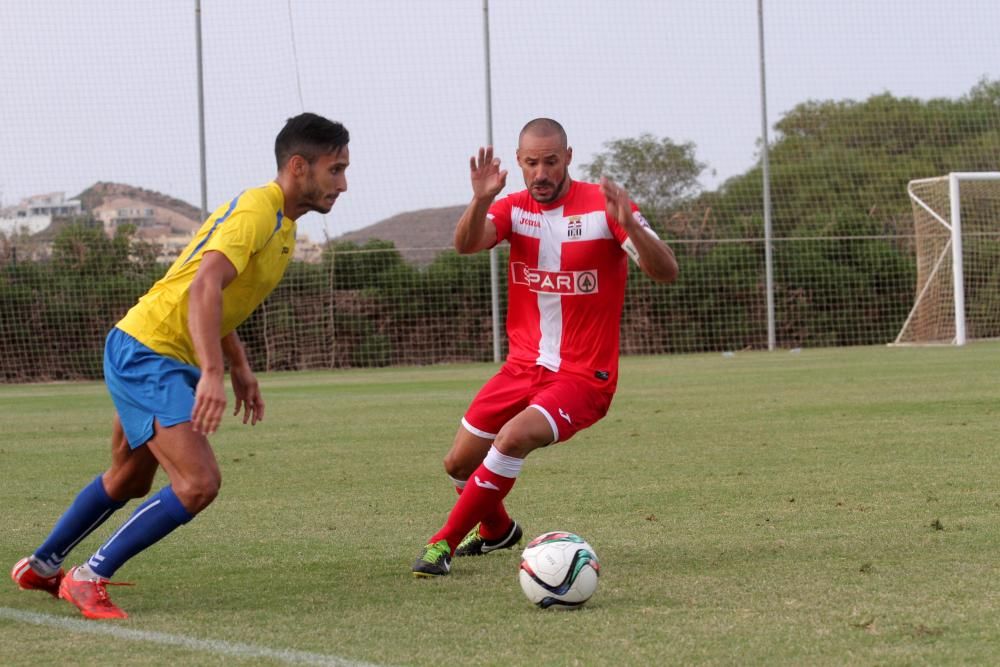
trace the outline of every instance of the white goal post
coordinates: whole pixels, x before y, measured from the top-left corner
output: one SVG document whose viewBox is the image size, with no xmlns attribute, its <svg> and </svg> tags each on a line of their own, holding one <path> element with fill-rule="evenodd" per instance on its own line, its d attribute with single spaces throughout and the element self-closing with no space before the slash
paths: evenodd
<svg viewBox="0 0 1000 667">
<path fill-rule="evenodd" d="M 917 265 L 917 293 L 914 305 L 893 344 L 946 344 L 963 345 L 970 339 L 997 337 L 1000 314 L 997 310 L 996 269 L 987 260 L 995 252 L 1000 240 L 1000 172 L 954 172 L 945 176 L 911 180 L 906 188 L 913 208 Z M 975 296 L 975 317 L 971 323 L 967 315 L 967 299 Z M 970 258 L 965 248 L 976 243 Z"/>
</svg>

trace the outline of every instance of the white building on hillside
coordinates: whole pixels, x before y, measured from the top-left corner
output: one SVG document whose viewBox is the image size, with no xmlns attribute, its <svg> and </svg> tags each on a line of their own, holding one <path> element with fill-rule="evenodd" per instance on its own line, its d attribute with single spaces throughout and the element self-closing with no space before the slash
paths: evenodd
<svg viewBox="0 0 1000 667">
<path fill-rule="evenodd" d="M 93 212 L 103 225 L 105 232 L 112 237 L 118 227 L 127 224 L 131 224 L 138 228 L 148 227 L 156 224 L 155 211 L 153 207 L 143 206 L 120 207 L 112 208 L 104 206 L 96 208 Z"/>
<path fill-rule="evenodd" d="M 28 197 L 15 206 L 0 210 L 0 233 L 9 235 L 24 231 L 30 234 L 35 234 L 47 228 L 51 224 L 53 217 L 69 217 L 82 214 L 82 206 L 80 201 L 75 199 L 66 200 L 64 192 L 58 192 Z"/>
</svg>

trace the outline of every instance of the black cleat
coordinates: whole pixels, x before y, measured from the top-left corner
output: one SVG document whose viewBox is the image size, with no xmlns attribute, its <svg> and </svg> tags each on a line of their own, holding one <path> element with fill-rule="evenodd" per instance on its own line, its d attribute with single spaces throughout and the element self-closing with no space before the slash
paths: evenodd
<svg viewBox="0 0 1000 667">
<path fill-rule="evenodd" d="M 497 540 L 490 541 L 481 537 L 478 526 L 473 529 L 463 540 L 456 549 L 455 557 L 474 556 L 484 555 L 497 550 L 512 548 L 521 541 L 523 533 L 522 529 L 516 521 L 512 521 L 510 528 L 504 536 Z"/>
<path fill-rule="evenodd" d="M 450 547 L 446 539 L 426 545 L 421 555 L 415 562 L 412 568 L 412 574 L 416 577 L 430 578 L 447 575 L 450 571 L 451 553 Z"/>
</svg>

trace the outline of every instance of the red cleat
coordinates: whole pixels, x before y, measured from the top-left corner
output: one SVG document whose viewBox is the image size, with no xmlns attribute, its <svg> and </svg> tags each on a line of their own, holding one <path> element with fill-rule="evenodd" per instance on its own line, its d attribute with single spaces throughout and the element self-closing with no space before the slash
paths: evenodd
<svg viewBox="0 0 1000 667">
<path fill-rule="evenodd" d="M 59 597 L 75 605 L 87 619 L 97 619 L 128 618 L 127 614 L 108 599 L 106 587 L 110 585 L 132 585 L 125 583 L 113 583 L 106 579 L 78 581 L 74 579 L 74 574 L 78 567 L 74 567 L 65 575 L 59 587 Z"/>
<path fill-rule="evenodd" d="M 30 565 L 28 556 L 18 561 L 14 566 L 11 572 L 11 579 L 23 590 L 43 590 L 58 599 L 60 584 L 65 575 L 64 571 L 60 569 L 57 574 L 51 577 L 44 577 L 35 572 Z"/>
</svg>

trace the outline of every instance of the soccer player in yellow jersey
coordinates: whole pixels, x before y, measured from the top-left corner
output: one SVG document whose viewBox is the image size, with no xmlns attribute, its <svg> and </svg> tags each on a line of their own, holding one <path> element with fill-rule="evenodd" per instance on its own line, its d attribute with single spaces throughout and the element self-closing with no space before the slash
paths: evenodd
<svg viewBox="0 0 1000 667">
<path fill-rule="evenodd" d="M 11 576 L 21 589 L 42 590 L 75 604 L 87 618 L 127 618 L 126 613 L 109 600 L 106 588 L 116 570 L 128 560 L 198 514 L 214 500 L 220 487 L 220 470 L 207 437 L 218 428 L 225 408 L 224 359 L 228 360 L 235 401 L 234 416 L 242 411 L 242 422 L 253 424 L 264 418 L 264 401 L 236 329 L 279 283 L 294 251 L 296 219 L 310 211 L 329 212 L 339 195 L 346 190 L 349 133 L 342 125 L 309 112 L 289 119 L 274 141 L 278 170 L 275 180 L 261 187 L 246 190 L 216 210 L 165 274 L 111 330 L 105 346 L 104 375 L 115 406 L 111 467 L 82 490 L 56 524 L 45 542 L 31 555 L 16 563 Z M 148 495 L 158 468 L 164 469 L 170 483 L 137 507 L 129 519 L 84 563 L 64 573 L 62 564 L 69 551 L 129 500 Z"/>
</svg>

